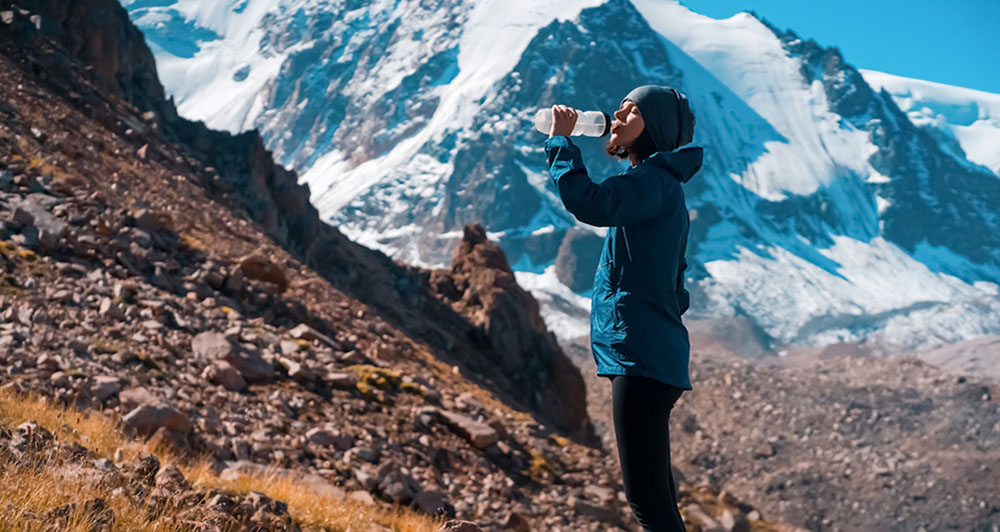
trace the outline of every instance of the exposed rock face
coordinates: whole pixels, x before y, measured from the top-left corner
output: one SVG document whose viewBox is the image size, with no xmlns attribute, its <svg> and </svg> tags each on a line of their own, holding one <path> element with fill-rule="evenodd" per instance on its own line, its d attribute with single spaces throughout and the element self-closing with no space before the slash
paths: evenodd
<svg viewBox="0 0 1000 532">
<path fill-rule="evenodd" d="M 456 250 L 450 272 L 435 271 L 430 281 L 443 296 L 472 321 L 482 342 L 492 347 L 499 356 L 498 368 L 523 390 L 527 402 L 546 416 L 581 437 L 590 430 L 586 413 L 584 384 L 579 373 L 558 345 L 553 335 L 547 331 L 540 315 L 537 301 L 518 286 L 502 249 L 488 240 L 484 228 L 477 224 L 465 227 L 463 240 Z"/>
<path fill-rule="evenodd" d="M 595 273 L 602 249 L 603 240 L 592 232 L 576 228 L 570 228 L 567 232 L 558 250 L 556 261 L 556 273 L 559 280 L 577 292 L 582 292 L 592 288 Z"/>
<path fill-rule="evenodd" d="M 32 12 L 41 16 L 41 33 L 61 44 L 71 57 L 58 53 L 43 58 L 37 65 L 67 93 L 71 91 L 84 98 L 97 98 L 82 87 L 74 86 L 70 72 L 73 58 L 88 66 L 90 75 L 100 92 L 118 97 L 132 105 L 149 120 L 145 122 L 124 124 L 137 135 L 144 135 L 156 129 L 169 138 L 185 145 L 216 177 L 210 185 L 221 191 L 237 193 L 252 217 L 262 225 L 270 236 L 301 251 L 309 247 L 315 239 L 323 243 L 328 232 L 321 230 L 322 223 L 309 202 L 308 187 L 298 184 L 295 174 L 275 164 L 256 131 L 235 135 L 208 129 L 201 122 L 192 122 L 179 117 L 172 101 L 167 100 L 156 71 L 154 59 L 140 31 L 129 21 L 126 11 L 116 2 L 105 0 L 40 0 L 31 4 Z M 34 36 L 29 34 L 20 38 L 30 41 Z"/>
</svg>

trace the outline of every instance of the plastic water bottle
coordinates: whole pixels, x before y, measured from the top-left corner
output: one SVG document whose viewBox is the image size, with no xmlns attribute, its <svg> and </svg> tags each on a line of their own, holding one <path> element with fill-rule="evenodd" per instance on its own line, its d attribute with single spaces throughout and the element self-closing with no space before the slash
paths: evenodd
<svg viewBox="0 0 1000 532">
<path fill-rule="evenodd" d="M 578 118 L 571 134 L 572 136 L 582 135 L 596 137 L 603 137 L 609 133 L 611 126 L 611 117 L 606 113 L 599 111 L 578 111 Z M 552 126 L 552 112 L 550 107 L 538 110 L 533 120 L 536 130 L 545 134 L 549 134 Z"/>
</svg>

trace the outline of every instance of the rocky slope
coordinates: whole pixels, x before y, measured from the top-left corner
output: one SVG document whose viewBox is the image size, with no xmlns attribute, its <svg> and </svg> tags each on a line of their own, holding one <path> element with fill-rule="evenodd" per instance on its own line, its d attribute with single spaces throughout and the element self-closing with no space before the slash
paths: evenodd
<svg viewBox="0 0 1000 532">
<path fill-rule="evenodd" d="M 99 409 L 120 420 L 124 435 L 186 456 L 205 457 L 222 469 L 267 464 L 320 477 L 352 504 L 376 499 L 476 521 L 487 530 L 599 530 L 632 527 L 613 458 L 594 444 L 581 381 L 542 324 L 533 299 L 517 287 L 503 253 L 486 239 L 481 227 L 469 227 L 449 271 L 426 271 L 402 265 L 354 244 L 318 221 L 294 175 L 274 165 L 254 132 L 233 137 L 178 118 L 159 94 L 150 56 L 120 8 L 111 0 L 57 0 L 34 3 L 31 11 L 0 1 L 0 352 L 5 393 L 35 393 L 63 404 Z M 717 500 L 711 489 L 683 484 L 685 512 L 693 527 L 714 518 L 743 529 L 774 530 L 750 507 L 733 499 Z M 245 525 L 269 502 L 256 499 L 233 517 Z M 21 466 L 3 456 L 0 465 L 7 473 Z M 14 448 L 15 436 L 0 430 L 5 448 Z M 41 519 L 58 528 L 58 515 L 43 513 Z M 518 370 L 532 367 L 531 379 Z"/>
<path fill-rule="evenodd" d="M 25 58 L 54 89 L 83 104 L 83 109 L 127 136 L 137 151 L 146 145 L 143 156 L 165 166 L 167 171 L 192 171 L 201 173 L 210 192 L 244 209 L 248 219 L 260 225 L 267 235 L 341 290 L 377 307 L 397 328 L 413 327 L 410 333 L 422 337 L 444 357 L 449 353 L 468 352 L 462 362 L 482 369 L 490 366 L 493 355 L 477 356 L 489 351 L 458 342 L 474 332 L 466 317 L 449 311 L 429 288 L 429 273 L 406 267 L 348 241 L 340 232 L 321 222 L 309 202 L 308 188 L 297 184 L 294 174 L 274 164 L 255 131 L 233 136 L 177 117 L 173 104 L 163 99 L 152 58 L 141 36 L 115 2 L 81 0 L 69 2 L 53 1 L 39 2 L 32 12 L 40 19 L 40 34 L 52 37 L 70 56 L 60 51 Z M 582 385 L 568 377 L 546 385 L 547 394 L 566 394 L 560 401 L 534 402 L 538 381 L 518 381 L 495 375 L 500 387 L 544 410 L 550 420 L 577 436 L 584 437 L 588 430 L 580 405 Z M 80 60 L 94 79 L 94 87 L 72 86 L 72 59 Z M 118 97 L 129 108 L 120 120 L 95 103 L 108 95 Z M 542 366 L 563 356 L 557 349 L 538 352 Z M 36 37 L 20 33 L 31 29 L 14 28 L 14 42 L 20 46 Z M 515 356 L 526 366 L 536 354 L 523 349 L 503 356 Z M 538 335 L 539 322 L 524 331 L 503 330 L 504 335 Z M 187 217 L 196 231 L 202 231 L 197 217 Z M 165 143 L 178 147 L 179 153 L 168 153 Z M 421 318 L 429 315 L 437 316 L 433 323 Z M 358 282 L 363 271 L 367 282 Z"/>
<path fill-rule="evenodd" d="M 684 393 L 671 414 L 672 463 L 689 483 L 721 486 L 769 515 L 817 531 L 883 530 L 887 531 L 942 530 L 995 531 L 1000 523 L 1000 499 L 995 488 L 1000 469 L 1000 382 L 994 378 L 949 373 L 914 358 L 867 358 L 831 350 L 803 367 L 777 367 L 768 358 L 755 363 L 747 362 L 748 354 L 698 334 L 693 335 L 692 378 L 694 390 Z M 609 447 L 612 443 L 609 383 L 593 376 L 595 369 L 586 346 L 569 346 L 588 381 L 590 415 Z"/>
</svg>

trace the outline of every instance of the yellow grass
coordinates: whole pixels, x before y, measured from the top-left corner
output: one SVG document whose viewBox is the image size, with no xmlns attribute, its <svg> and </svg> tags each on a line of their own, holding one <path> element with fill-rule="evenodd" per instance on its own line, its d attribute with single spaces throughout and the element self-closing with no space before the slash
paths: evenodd
<svg viewBox="0 0 1000 532">
<path fill-rule="evenodd" d="M 444 522 L 404 507 L 393 507 L 369 506 L 362 503 L 341 500 L 331 495 L 304 490 L 302 485 L 293 478 L 276 473 L 269 475 L 240 475 L 236 480 L 223 480 L 210 471 L 208 461 L 185 471 L 185 475 L 193 486 L 201 488 L 219 488 L 231 493 L 243 495 L 251 491 L 258 491 L 272 498 L 286 502 L 293 519 L 300 524 L 335 531 L 367 531 L 373 523 L 401 532 L 435 532 Z"/>
<path fill-rule="evenodd" d="M 33 519 L 34 516 L 41 517 L 44 513 L 64 504 L 77 503 L 77 509 L 59 529 L 74 532 L 89 532 L 96 516 L 85 514 L 83 503 L 94 498 L 102 498 L 114 514 L 114 531 L 161 532 L 169 529 L 147 521 L 145 510 L 129 498 L 113 495 L 111 490 L 81 483 L 78 479 L 66 478 L 55 467 L 21 468 L 5 467 L 0 470 L 0 530 L 39 531 L 43 525 L 54 524 L 51 519 L 45 520 Z"/>
<path fill-rule="evenodd" d="M 114 421 L 97 412 L 81 412 L 74 409 L 53 404 L 45 399 L 27 395 L 16 394 L 9 390 L 1 390 L 0 395 L 0 425 L 7 427 L 11 430 L 22 423 L 32 420 L 51 431 L 56 438 L 65 441 L 77 442 L 102 457 L 111 457 L 116 449 L 124 444 Z"/>
<path fill-rule="evenodd" d="M 97 412 L 84 412 L 53 404 L 43 398 L 2 390 L 0 394 L 0 426 L 12 430 L 23 422 L 33 420 L 53 433 L 58 440 L 79 442 L 100 457 L 111 458 L 118 449 L 126 461 L 140 452 L 154 452 L 163 464 L 177 463 L 193 487 L 200 490 L 217 488 L 239 496 L 255 490 L 288 504 L 290 514 L 297 523 L 333 532 L 368 531 L 373 523 L 401 532 L 432 532 L 438 529 L 442 521 L 407 508 L 389 506 L 381 503 L 371 506 L 353 501 L 344 501 L 325 493 L 319 493 L 286 475 L 242 475 L 235 479 L 222 479 L 211 470 L 211 459 L 204 457 L 183 459 L 163 449 L 127 441 L 122 437 L 115 421 Z M 178 529 L 176 522 L 165 526 L 162 522 L 147 518 L 146 510 L 128 498 L 114 495 L 110 488 L 101 488 L 76 475 L 67 475 L 58 465 L 42 463 L 34 467 L 15 467 L 0 461 L 0 532 L 8 530 L 26 531 L 38 529 L 40 523 L 31 516 L 42 514 L 64 504 L 79 503 L 76 513 L 60 529 L 74 532 L 89 530 L 95 516 L 84 515 L 82 503 L 95 498 L 102 498 L 114 512 L 114 531 L 159 532 Z"/>
<path fill-rule="evenodd" d="M 193 230 L 191 233 L 185 231 L 179 234 L 181 242 L 183 245 L 192 250 L 203 252 L 208 251 L 208 246 L 203 239 L 198 237 L 204 235 L 196 235 Z"/>
</svg>

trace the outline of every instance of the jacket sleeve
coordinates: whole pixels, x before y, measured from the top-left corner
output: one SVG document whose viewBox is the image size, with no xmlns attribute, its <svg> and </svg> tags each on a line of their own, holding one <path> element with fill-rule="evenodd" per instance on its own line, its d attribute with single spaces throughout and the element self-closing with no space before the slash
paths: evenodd
<svg viewBox="0 0 1000 532">
<path fill-rule="evenodd" d="M 565 208 L 582 222 L 597 226 L 628 226 L 656 216 L 661 206 L 662 185 L 658 179 L 641 180 L 637 174 L 621 174 L 608 178 L 598 185 L 589 178 L 578 147 L 572 144 L 568 137 L 559 136 L 550 138 L 544 143 L 549 165 L 549 174 L 555 183 Z"/>
</svg>

